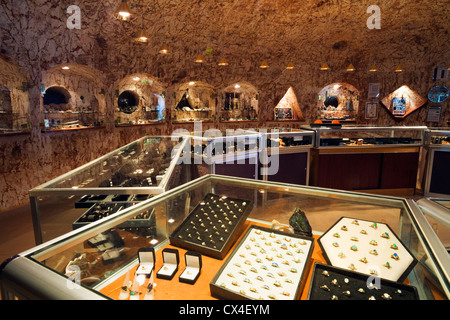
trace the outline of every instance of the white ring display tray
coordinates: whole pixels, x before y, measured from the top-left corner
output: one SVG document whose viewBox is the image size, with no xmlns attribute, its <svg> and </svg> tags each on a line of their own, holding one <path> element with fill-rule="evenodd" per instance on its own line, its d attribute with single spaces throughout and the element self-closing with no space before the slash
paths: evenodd
<svg viewBox="0 0 450 320">
<path fill-rule="evenodd" d="M 318 241 L 327 262 L 330 265 L 389 280 L 402 282 L 407 276 L 418 261 L 400 240 L 388 225 L 371 221 L 360 220 L 352 218 L 342 217 L 327 231 L 320 237 Z"/>
<path fill-rule="evenodd" d="M 213 296 L 225 299 L 248 299 L 279 300 L 291 300 L 298 299 L 303 289 L 305 277 L 311 265 L 311 257 L 314 246 L 314 239 L 257 226 L 251 226 L 222 267 L 211 282 L 210 287 Z"/>
</svg>

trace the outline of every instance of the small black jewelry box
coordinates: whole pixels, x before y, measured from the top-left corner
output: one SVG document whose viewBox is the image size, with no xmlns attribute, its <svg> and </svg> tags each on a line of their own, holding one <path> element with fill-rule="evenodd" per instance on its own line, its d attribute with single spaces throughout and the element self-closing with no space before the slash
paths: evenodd
<svg viewBox="0 0 450 320">
<path fill-rule="evenodd" d="M 179 280 L 181 282 L 191 284 L 195 284 L 195 283 L 200 275 L 202 267 L 202 255 L 199 253 L 191 251 L 187 251 L 185 254 L 185 261 L 186 267 L 182 274 L 180 275 Z"/>
<path fill-rule="evenodd" d="M 167 280 L 171 280 L 178 270 L 179 260 L 179 253 L 177 249 L 176 249 L 167 248 L 162 251 L 163 261 L 163 265 L 159 270 L 157 273 L 157 278 L 165 279 Z"/>
<path fill-rule="evenodd" d="M 155 251 L 153 247 L 148 247 L 146 248 L 141 248 L 138 250 L 139 266 L 136 271 L 135 275 L 140 275 L 142 274 L 149 278 L 152 271 L 155 267 Z"/>
</svg>

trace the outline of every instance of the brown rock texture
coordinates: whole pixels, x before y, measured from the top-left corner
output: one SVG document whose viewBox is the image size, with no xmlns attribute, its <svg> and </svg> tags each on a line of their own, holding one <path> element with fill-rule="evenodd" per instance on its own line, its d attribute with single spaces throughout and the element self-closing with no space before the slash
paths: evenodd
<svg viewBox="0 0 450 320">
<path fill-rule="evenodd" d="M 318 95 L 323 88 L 334 83 L 348 83 L 360 92 L 357 124 L 446 126 L 449 118 L 448 101 L 443 102 L 440 123 L 426 123 L 429 102 L 403 119 L 395 119 L 388 110 L 380 105 L 377 119 L 364 119 L 364 108 L 370 83 L 380 83 L 380 100 L 405 84 L 423 98 L 435 83 L 432 78 L 434 68 L 450 66 L 450 8 L 448 0 L 407 1 L 381 0 L 377 1 L 325 0 L 251 0 L 247 1 L 179 0 L 128 1 L 136 14 L 136 20 L 128 22 L 117 21 L 113 16 L 121 0 L 96 1 L 92 0 L 76 1 L 39 0 L 33 1 L 4 0 L 0 2 L 0 86 L 10 90 L 13 113 L 20 114 L 24 121 L 16 125 L 31 128 L 31 133 L 0 136 L 0 147 L 3 165 L 0 174 L 0 210 L 26 203 L 28 190 L 57 176 L 144 135 L 169 134 L 178 127 L 192 130 L 192 124 L 181 124 L 172 121 L 180 86 L 191 81 L 204 83 L 212 89 L 215 99 L 214 119 L 203 124 L 203 129 L 214 128 L 270 127 L 279 126 L 277 122 L 269 121 L 274 109 L 290 87 L 294 91 L 304 120 L 281 125 L 294 127 L 312 122 L 318 115 Z M 104 128 L 63 132 L 41 132 L 43 109 L 41 83 L 45 88 L 58 84 L 69 90 L 72 98 L 70 108 L 94 107 Z M 118 127 L 114 125 L 117 118 L 117 91 L 132 87 L 148 102 L 152 93 L 164 91 L 166 99 L 166 119 L 164 123 L 142 126 Z M 236 83 L 246 83 L 257 90 L 258 104 L 258 120 L 248 123 L 221 123 L 219 115 L 223 90 Z M 380 29 L 369 29 L 366 23 L 371 14 L 366 12 L 372 3 L 380 7 Z M 68 29 L 67 20 L 72 16 L 66 9 L 73 4 L 80 8 L 81 29 Z M 137 88 L 130 78 L 135 75 L 145 75 L 154 80 L 155 86 Z M 151 38 L 148 44 L 136 43 L 133 39 L 144 26 Z M 164 40 L 170 48 L 169 54 L 163 56 L 157 52 Z M 206 57 L 203 64 L 193 62 L 199 51 Z M 222 56 L 228 60 L 229 66 L 216 65 Z M 329 71 L 318 70 L 325 61 L 331 67 Z M 347 73 L 346 68 L 351 62 L 357 71 Z M 267 61 L 269 69 L 258 68 L 263 60 Z M 400 73 L 393 72 L 399 64 L 405 70 Z M 374 63 L 378 68 L 377 72 L 367 71 Z M 286 70 L 288 62 L 294 63 L 295 69 Z M 70 70 L 60 70 L 66 64 L 70 64 Z M 23 90 L 22 82 L 27 84 L 27 91 Z"/>
</svg>

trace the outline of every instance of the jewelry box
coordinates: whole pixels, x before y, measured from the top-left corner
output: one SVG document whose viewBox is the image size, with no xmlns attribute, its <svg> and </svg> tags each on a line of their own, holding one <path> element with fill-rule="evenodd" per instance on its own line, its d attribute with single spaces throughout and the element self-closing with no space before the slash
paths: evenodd
<svg viewBox="0 0 450 320">
<path fill-rule="evenodd" d="M 295 300 L 300 298 L 312 261 L 311 257 L 314 247 L 314 238 L 307 237 L 258 226 L 251 226 L 224 263 L 221 268 L 210 283 L 210 289 L 212 297 L 231 300 L 258 299 L 273 300 Z"/>
<path fill-rule="evenodd" d="M 169 237 L 171 245 L 194 251 L 218 259 L 223 259 L 226 255 L 243 230 L 245 222 L 252 209 L 252 202 L 248 200 L 227 197 L 209 193 L 203 199 L 191 212 Z"/>
<path fill-rule="evenodd" d="M 145 248 L 139 248 L 138 253 L 139 265 L 135 273 L 137 277 L 139 275 L 144 275 L 148 278 L 150 277 L 151 273 L 154 269 L 156 260 L 155 259 L 155 251 L 153 247 L 149 247 Z"/>
<path fill-rule="evenodd" d="M 312 274 L 308 296 L 308 300 L 418 300 L 418 293 L 415 287 L 397 282 L 379 278 L 371 278 L 364 274 L 349 270 L 315 262 Z"/>
<path fill-rule="evenodd" d="M 196 252 L 188 251 L 185 254 L 185 263 L 186 267 L 185 269 L 179 277 L 179 281 L 185 283 L 191 284 L 195 284 L 195 283 L 200 275 L 202 267 L 202 255 Z"/>
<path fill-rule="evenodd" d="M 159 270 L 157 273 L 157 278 L 165 279 L 167 280 L 171 280 L 178 270 L 179 260 L 179 253 L 177 249 L 165 248 L 162 252 L 163 261 L 163 265 Z"/>
<path fill-rule="evenodd" d="M 318 239 L 319 245 L 328 264 L 334 266 L 393 281 L 403 282 L 418 261 L 387 224 L 370 221 L 362 220 L 346 217 L 342 217 Z"/>
</svg>

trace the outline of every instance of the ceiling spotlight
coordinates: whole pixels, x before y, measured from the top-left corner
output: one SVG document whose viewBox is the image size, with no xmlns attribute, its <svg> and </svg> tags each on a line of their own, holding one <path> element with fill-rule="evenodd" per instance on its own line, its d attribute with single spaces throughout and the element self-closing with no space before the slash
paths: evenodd
<svg viewBox="0 0 450 320">
<path fill-rule="evenodd" d="M 401 66 L 397 66 L 397 69 L 396 67 L 395 72 L 397 72 L 398 73 L 403 71 L 403 68 Z"/>
<path fill-rule="evenodd" d="M 352 72 L 356 70 L 356 68 L 352 65 L 354 64 L 350 64 L 347 68 L 346 70 L 349 72 Z"/>
<path fill-rule="evenodd" d="M 204 58 L 199 49 L 199 54 L 197 56 L 195 60 L 196 63 L 202 63 L 204 62 Z"/>
<path fill-rule="evenodd" d="M 266 61 L 265 60 L 263 61 L 262 62 L 260 66 L 260 68 L 265 69 L 267 69 L 269 67 Z"/>
<path fill-rule="evenodd" d="M 370 72 L 374 72 L 378 71 L 378 69 L 376 65 L 372 65 L 369 70 Z"/>
<path fill-rule="evenodd" d="M 166 41 L 164 41 L 159 51 L 160 54 L 167 54 L 169 51 L 168 47 L 165 42 Z"/>
<path fill-rule="evenodd" d="M 220 66 L 227 66 L 228 64 L 227 60 L 223 57 L 222 57 L 218 64 Z"/>
<path fill-rule="evenodd" d="M 131 10 L 126 0 L 122 0 L 121 4 L 115 14 L 115 17 L 120 20 L 125 21 L 129 21 L 133 19 L 134 19 L 134 14 Z"/>
<path fill-rule="evenodd" d="M 287 70 L 291 70 L 294 69 L 294 66 L 292 62 L 289 62 L 287 66 L 286 67 Z"/>
<path fill-rule="evenodd" d="M 147 33 L 144 29 L 143 27 L 140 32 L 138 38 L 137 36 L 136 41 L 143 43 L 147 43 L 149 41 L 149 37 Z"/>
<path fill-rule="evenodd" d="M 331 70 L 330 69 L 327 63 L 325 63 L 321 65 L 320 70 L 325 71 Z"/>
</svg>

